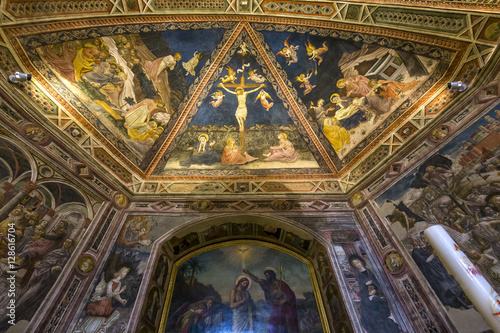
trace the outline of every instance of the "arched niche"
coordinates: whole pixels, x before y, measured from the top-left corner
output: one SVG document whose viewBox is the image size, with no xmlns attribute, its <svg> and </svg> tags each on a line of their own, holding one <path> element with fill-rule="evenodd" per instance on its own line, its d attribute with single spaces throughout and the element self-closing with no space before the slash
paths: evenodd
<svg viewBox="0 0 500 333">
<path fill-rule="evenodd" d="M 288 219 L 252 215 L 220 216 L 188 223 L 167 233 L 156 242 L 146 274 L 147 288 L 140 288 L 142 301 L 137 332 L 179 332 L 179 325 L 188 320 L 189 312 L 196 308 L 204 314 L 197 314 L 208 322 L 223 321 L 213 330 L 219 332 L 232 332 L 233 312 L 230 305 L 231 291 L 240 277 L 245 276 L 252 282 L 250 294 L 256 307 L 254 327 L 258 331 L 267 331 L 266 327 L 281 311 L 266 301 L 266 294 L 256 278 L 267 282 L 264 271 L 275 270 L 276 280 L 286 283 L 296 298 L 297 321 L 301 331 L 316 332 L 353 332 L 338 283 L 330 262 L 328 244 L 321 236 Z M 248 269 L 255 277 L 245 273 L 242 269 Z"/>
<path fill-rule="evenodd" d="M 28 180 L 35 181 L 37 173 L 36 164 L 31 155 L 24 149 L 10 139 L 2 136 L 0 136 L 0 159 L 10 167 L 9 173 L 10 173 L 9 177 L 13 184 L 22 183 Z"/>
</svg>

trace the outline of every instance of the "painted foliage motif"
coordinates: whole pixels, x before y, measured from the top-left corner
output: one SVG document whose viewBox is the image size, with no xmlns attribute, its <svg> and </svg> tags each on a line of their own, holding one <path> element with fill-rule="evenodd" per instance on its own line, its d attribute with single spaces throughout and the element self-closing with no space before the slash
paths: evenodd
<svg viewBox="0 0 500 333">
<path fill-rule="evenodd" d="M 441 263 L 434 255 L 423 234 L 423 230 L 432 225 L 441 224 L 480 270 L 493 287 L 499 291 L 500 285 L 500 253 L 498 249 L 500 234 L 499 224 L 500 200 L 500 112 L 498 108 L 483 116 L 443 148 L 377 198 L 380 215 L 384 217 L 396 235 L 401 240 L 440 301 L 450 312 L 462 317 L 466 316 L 484 325 L 481 318 L 471 307 L 470 303 L 456 282 L 447 272 Z"/>
<path fill-rule="evenodd" d="M 307 332 L 323 332 L 323 329 L 308 268 L 306 264 L 281 251 L 254 244 L 244 244 L 240 245 L 232 245 L 204 252 L 184 261 L 179 265 L 166 322 L 165 332 Z"/>
</svg>

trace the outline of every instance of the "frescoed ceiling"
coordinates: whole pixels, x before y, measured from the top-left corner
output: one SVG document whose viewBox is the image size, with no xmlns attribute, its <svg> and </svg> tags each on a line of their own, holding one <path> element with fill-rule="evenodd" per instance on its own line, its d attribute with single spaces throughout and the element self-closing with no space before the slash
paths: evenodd
<svg viewBox="0 0 500 333">
<path fill-rule="evenodd" d="M 4 95 L 19 105 L 56 139 L 37 142 L 41 149 L 58 156 L 75 155 L 98 172 L 103 172 L 132 194 L 261 193 L 319 193 L 345 195 L 360 187 L 372 174 L 385 167 L 414 142 L 429 134 L 443 116 L 453 111 L 460 99 L 474 91 L 474 83 L 487 76 L 497 59 L 500 24 L 499 6 L 484 2 L 425 1 L 421 2 L 383 1 L 371 5 L 359 2 L 272 1 L 264 0 L 164 1 L 158 0 L 46 1 L 10 0 L 3 3 L 0 49 L 0 67 L 5 77 L 17 70 L 33 74 L 33 81 L 16 84 L 1 83 Z M 460 80 L 471 87 L 465 93 L 448 89 L 447 83 Z"/>
</svg>

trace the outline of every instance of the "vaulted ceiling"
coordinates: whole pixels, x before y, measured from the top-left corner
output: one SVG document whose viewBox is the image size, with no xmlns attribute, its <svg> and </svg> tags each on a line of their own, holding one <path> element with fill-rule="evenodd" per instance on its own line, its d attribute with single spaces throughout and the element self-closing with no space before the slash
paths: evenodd
<svg viewBox="0 0 500 333">
<path fill-rule="evenodd" d="M 497 47 L 500 36 L 499 6 L 486 1 L 417 1 L 339 2 L 243 0 L 183 1 L 142 0 L 48 1 L 6 0 L 1 9 L 0 67 L 5 77 L 17 71 L 31 73 L 32 81 L 13 84 L 4 80 L 1 84 L 4 98 L 31 117 L 30 129 L 25 125 L 21 132 L 42 150 L 70 165 L 76 161 L 89 167 L 75 170 L 85 176 L 92 172 L 104 174 L 113 182 L 135 195 L 208 193 L 213 194 L 252 193 L 349 194 L 365 185 L 375 175 L 412 149 L 414 143 L 431 135 L 440 136 L 439 121 L 477 89 L 498 62 Z M 464 92 L 448 89 L 447 83 L 460 80 L 470 88 Z M 31 131 L 38 125 L 43 133 L 35 140 Z"/>
</svg>

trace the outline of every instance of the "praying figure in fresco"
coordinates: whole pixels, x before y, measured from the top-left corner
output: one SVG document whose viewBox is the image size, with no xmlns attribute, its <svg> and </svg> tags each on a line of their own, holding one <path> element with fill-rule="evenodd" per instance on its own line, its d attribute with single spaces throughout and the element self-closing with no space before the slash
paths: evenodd
<svg viewBox="0 0 500 333">
<path fill-rule="evenodd" d="M 233 320 L 232 333 L 250 333 L 254 332 L 255 326 L 255 322 L 256 308 L 254 303 L 248 290 L 252 284 L 247 277 L 243 276 L 237 279 L 235 287 L 230 291 L 230 306 L 233 311 Z"/>
<path fill-rule="evenodd" d="M 299 333 L 299 328 L 296 299 L 295 293 L 293 291 L 286 282 L 277 279 L 276 274 L 273 270 L 269 269 L 264 272 L 265 279 L 261 279 L 252 274 L 249 270 L 245 269 L 242 271 L 249 276 L 254 281 L 258 283 L 264 292 L 266 301 L 271 307 L 271 312 L 267 326 L 268 333 L 280 333 L 284 332 L 291 333 Z"/>
<path fill-rule="evenodd" d="M 126 299 L 121 298 L 121 294 L 125 291 L 126 286 L 122 286 L 122 281 L 130 271 L 130 268 L 126 267 L 121 267 L 114 275 L 112 279 L 108 282 L 105 281 L 104 273 L 92 296 L 91 303 L 86 306 L 86 316 L 75 331 L 77 333 L 96 333 L 105 332 L 117 322 L 121 314 L 113 308 L 113 299 L 124 305 L 128 302 Z"/>
<path fill-rule="evenodd" d="M 185 161 L 180 161 L 181 166 L 189 167 L 193 164 L 197 164 L 212 165 L 221 161 L 221 158 L 212 148 L 216 141 L 209 142 L 209 138 L 207 134 L 201 134 L 198 138 L 198 143 L 193 147 L 189 147 L 188 150 L 192 150 L 192 153 L 189 159 Z"/>
<path fill-rule="evenodd" d="M 173 55 L 168 55 L 164 57 L 158 58 L 153 61 L 146 61 L 144 66 L 146 73 L 155 81 L 153 82 L 159 83 L 161 79 L 161 74 L 168 69 L 172 71 L 179 60 L 183 59 L 180 53 L 176 53 Z"/>
<path fill-rule="evenodd" d="M 221 164 L 230 165 L 240 164 L 244 164 L 258 159 L 251 156 L 245 152 L 243 156 L 240 151 L 233 138 L 229 138 L 225 147 L 221 160 Z"/>
<path fill-rule="evenodd" d="M 317 122 L 319 126 L 323 126 L 323 120 L 326 116 L 328 110 L 325 110 L 325 100 L 323 99 L 318 99 L 317 102 L 316 107 L 312 101 L 310 102 L 309 111 L 310 116 L 311 114 L 312 120 Z"/>
<path fill-rule="evenodd" d="M 391 311 L 386 299 L 381 290 L 380 285 L 376 277 L 370 270 L 366 268 L 366 263 L 364 259 L 357 255 L 351 255 L 349 258 L 349 263 L 357 272 L 357 279 L 359 286 L 361 297 L 360 307 L 361 309 L 361 326 L 369 333 L 399 333 L 400 331 L 398 326 L 392 318 Z"/>
<path fill-rule="evenodd" d="M 293 144 L 287 139 L 287 135 L 284 133 L 280 133 L 278 136 L 279 142 L 279 146 L 270 146 L 270 152 L 266 154 L 262 154 L 266 157 L 264 161 L 277 161 L 281 162 L 292 163 L 296 161 L 300 157 L 299 153 L 295 151 Z"/>
<path fill-rule="evenodd" d="M 171 104 L 172 96 L 171 97 L 172 90 L 170 86 L 169 79 L 168 71 L 173 71 L 177 62 L 182 59 L 181 53 L 174 53 L 176 54 L 166 56 L 149 61 L 148 59 L 144 64 L 143 70 L 146 75 L 153 84 L 156 90 L 160 96 L 162 101 L 168 114 L 172 115 L 174 111 Z"/>
</svg>

